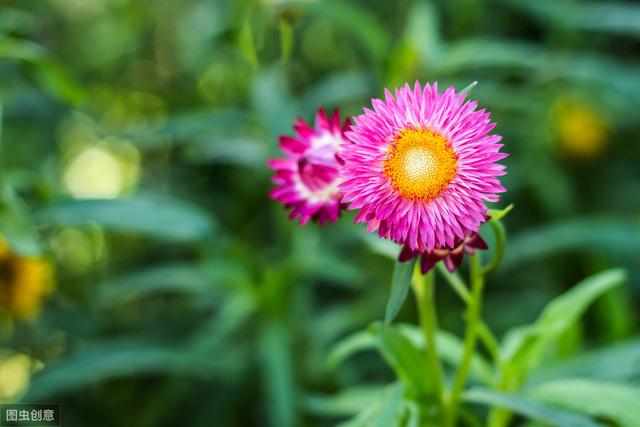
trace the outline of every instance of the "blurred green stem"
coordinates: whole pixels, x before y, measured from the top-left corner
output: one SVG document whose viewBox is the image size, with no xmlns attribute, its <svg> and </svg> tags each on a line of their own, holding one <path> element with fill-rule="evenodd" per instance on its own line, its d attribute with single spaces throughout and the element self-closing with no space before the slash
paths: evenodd
<svg viewBox="0 0 640 427">
<path fill-rule="evenodd" d="M 455 272 L 452 273 L 447 270 L 443 263 L 437 263 L 436 268 L 441 275 L 450 285 L 462 300 L 468 305 L 471 295 L 467 286 L 459 275 Z M 498 349 L 499 347 L 497 339 L 485 323 L 481 319 L 478 323 L 478 336 L 489 353 L 492 357 L 494 361 L 498 359 Z"/>
<path fill-rule="evenodd" d="M 467 321 L 464 343 L 463 357 L 455 377 L 450 395 L 444 410 L 445 426 L 452 427 L 456 426 L 457 413 L 460 397 L 467 380 L 475 348 L 481 320 L 480 318 L 482 294 L 484 286 L 484 278 L 481 264 L 480 255 L 477 253 L 470 257 L 470 271 L 471 293 L 468 300 L 467 306 L 466 323 Z"/>
<path fill-rule="evenodd" d="M 419 263 L 417 263 L 414 270 L 412 278 L 412 284 L 416 298 L 421 328 L 424 336 L 427 355 L 427 361 L 438 399 L 442 415 L 444 407 L 444 390 L 443 373 L 437 353 L 436 340 L 437 320 L 434 296 L 434 275 L 433 270 L 423 276 L 421 273 Z"/>
</svg>

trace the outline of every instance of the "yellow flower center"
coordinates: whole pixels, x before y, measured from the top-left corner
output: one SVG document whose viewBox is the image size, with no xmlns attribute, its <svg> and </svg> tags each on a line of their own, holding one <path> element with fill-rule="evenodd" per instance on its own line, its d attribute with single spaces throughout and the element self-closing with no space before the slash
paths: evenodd
<svg viewBox="0 0 640 427">
<path fill-rule="evenodd" d="M 404 198 L 423 201 L 432 199 L 439 195 L 456 175 L 457 159 L 449 141 L 443 136 L 426 128 L 408 128 L 399 132 L 394 138 L 384 163 L 384 174 L 391 178 L 394 187 Z"/>
</svg>

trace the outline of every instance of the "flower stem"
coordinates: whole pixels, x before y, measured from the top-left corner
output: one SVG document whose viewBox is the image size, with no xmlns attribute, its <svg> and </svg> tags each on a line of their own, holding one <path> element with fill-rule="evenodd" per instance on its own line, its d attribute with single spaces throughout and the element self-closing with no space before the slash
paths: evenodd
<svg viewBox="0 0 640 427">
<path fill-rule="evenodd" d="M 481 303 L 484 284 L 484 278 L 480 259 L 478 254 L 475 254 L 470 257 L 470 273 L 471 291 L 467 306 L 466 321 L 466 329 L 464 343 L 463 357 L 455 377 L 449 398 L 445 410 L 445 426 L 453 427 L 456 425 L 457 411 L 461 394 L 466 383 L 475 349 L 480 321 Z"/>
<path fill-rule="evenodd" d="M 450 273 L 442 263 L 437 263 L 436 269 L 459 296 L 466 304 L 470 301 L 471 295 L 466 284 L 457 272 Z M 479 338 L 482 342 L 494 361 L 497 361 L 498 355 L 498 341 L 486 324 L 481 319 L 478 324 L 478 329 Z"/>
<path fill-rule="evenodd" d="M 443 371 L 438 356 L 436 342 L 437 320 L 434 296 L 434 273 L 432 271 L 423 276 L 420 271 L 420 267 L 417 263 L 412 278 L 412 282 L 417 304 L 420 324 L 425 341 L 427 360 L 431 378 L 433 381 L 435 391 L 442 414 L 444 410 L 444 390 Z"/>
</svg>

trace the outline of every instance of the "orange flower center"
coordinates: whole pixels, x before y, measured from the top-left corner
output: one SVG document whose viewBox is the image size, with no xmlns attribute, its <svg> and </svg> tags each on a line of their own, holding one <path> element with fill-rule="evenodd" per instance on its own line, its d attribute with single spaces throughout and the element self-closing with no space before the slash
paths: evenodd
<svg viewBox="0 0 640 427">
<path fill-rule="evenodd" d="M 432 199 L 439 195 L 456 175 L 457 159 L 449 141 L 443 136 L 426 128 L 408 128 L 399 132 L 394 138 L 384 163 L 384 174 L 391 178 L 394 187 L 404 198 L 423 201 Z"/>
</svg>

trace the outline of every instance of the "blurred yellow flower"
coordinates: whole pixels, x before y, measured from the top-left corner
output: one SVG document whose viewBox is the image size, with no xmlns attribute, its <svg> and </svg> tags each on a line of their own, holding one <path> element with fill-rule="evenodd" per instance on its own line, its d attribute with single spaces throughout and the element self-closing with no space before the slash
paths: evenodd
<svg viewBox="0 0 640 427">
<path fill-rule="evenodd" d="M 603 150 L 608 142 L 609 134 L 607 126 L 599 114 L 598 114 L 586 105 L 573 101 L 562 100 L 556 104 L 554 111 L 554 115 L 559 146 L 564 152 L 572 157 L 581 158 L 593 158 L 599 155 Z"/>
<path fill-rule="evenodd" d="M 0 237 L 0 308 L 18 318 L 28 318 L 37 314 L 44 298 L 50 293 L 53 287 L 53 271 L 50 263 L 45 258 L 24 256 L 13 252 L 4 238 Z"/>
</svg>

